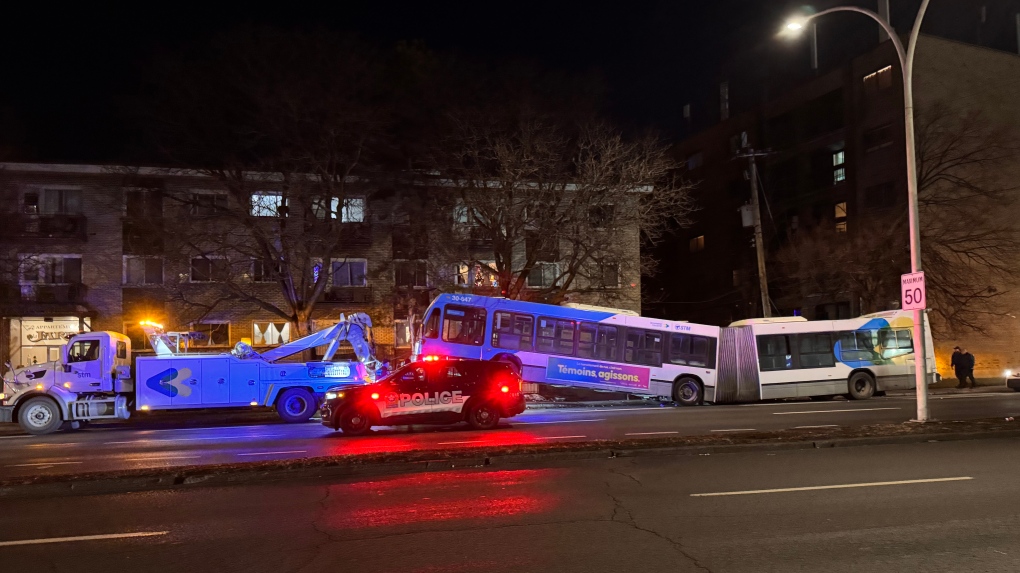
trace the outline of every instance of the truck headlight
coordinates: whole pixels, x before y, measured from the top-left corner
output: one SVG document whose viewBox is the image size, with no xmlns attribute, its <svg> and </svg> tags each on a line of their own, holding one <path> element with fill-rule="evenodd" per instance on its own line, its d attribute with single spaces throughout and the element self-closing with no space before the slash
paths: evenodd
<svg viewBox="0 0 1020 573">
<path fill-rule="evenodd" d="M 326 392 L 325 395 L 325 399 L 328 400 L 333 400 L 338 398 L 338 393 L 336 392 Z"/>
</svg>

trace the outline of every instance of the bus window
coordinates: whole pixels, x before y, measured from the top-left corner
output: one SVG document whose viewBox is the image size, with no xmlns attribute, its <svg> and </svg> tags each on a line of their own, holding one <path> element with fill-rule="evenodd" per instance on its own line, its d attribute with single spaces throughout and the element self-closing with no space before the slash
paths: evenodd
<svg viewBox="0 0 1020 573">
<path fill-rule="evenodd" d="M 714 339 L 705 337 L 674 333 L 671 338 L 669 352 L 670 362 L 674 364 L 704 367 L 714 367 Z"/>
<path fill-rule="evenodd" d="M 872 331 L 851 331 L 839 333 L 840 351 L 840 360 L 845 361 L 868 362 L 874 362 L 878 357 L 874 349 L 874 345 L 872 337 Z"/>
<path fill-rule="evenodd" d="M 771 371 L 792 369 L 792 357 L 787 335 L 761 335 L 757 337 L 757 344 L 759 359 L 760 371 Z"/>
<path fill-rule="evenodd" d="M 597 326 L 590 323 L 581 323 L 579 326 L 578 343 L 577 356 L 584 358 L 595 358 L 595 347 L 597 335 Z"/>
<path fill-rule="evenodd" d="M 908 349 L 913 350 L 912 332 L 909 330 L 900 330 L 896 331 L 897 338 L 898 348 L 903 349 Z"/>
<path fill-rule="evenodd" d="M 598 326 L 597 333 L 595 351 L 595 357 L 603 360 L 614 361 L 618 361 L 618 331 L 616 327 L 610 326 Z"/>
<path fill-rule="evenodd" d="M 658 366 L 662 366 L 662 344 L 664 337 L 662 332 L 628 328 L 626 336 L 625 361 L 632 363 L 637 363 Z"/>
<path fill-rule="evenodd" d="M 426 321 L 424 337 L 434 339 L 439 337 L 440 308 L 434 308 Z"/>
<path fill-rule="evenodd" d="M 532 339 L 534 319 L 530 316 L 506 312 L 495 312 L 493 320 L 493 326 L 492 343 L 494 347 L 515 350 L 532 350 Z"/>
<path fill-rule="evenodd" d="M 537 341 L 538 345 L 537 351 L 548 353 L 570 355 L 574 355 L 574 337 L 575 323 L 571 321 L 540 317 L 538 321 Z"/>
<path fill-rule="evenodd" d="M 879 331 L 879 342 L 882 348 L 882 358 L 891 358 L 908 354 L 912 352 L 911 330 L 898 330 L 884 329 Z"/>
<path fill-rule="evenodd" d="M 448 305 L 445 310 L 442 337 L 444 341 L 478 346 L 482 345 L 484 334 L 486 313 L 484 309 L 472 307 Z"/>
<path fill-rule="evenodd" d="M 830 333 L 804 333 L 797 336 L 799 347 L 799 368 L 810 368 L 833 367 L 835 362 Z"/>
</svg>

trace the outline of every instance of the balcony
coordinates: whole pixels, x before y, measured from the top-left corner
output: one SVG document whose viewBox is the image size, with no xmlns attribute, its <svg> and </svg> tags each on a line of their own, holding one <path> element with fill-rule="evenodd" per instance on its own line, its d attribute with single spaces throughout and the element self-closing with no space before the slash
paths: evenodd
<svg viewBox="0 0 1020 573">
<path fill-rule="evenodd" d="M 65 214 L 43 215 L 7 213 L 5 217 L 4 225 L 0 225 L 0 237 L 13 240 L 20 239 L 70 239 L 83 241 L 87 240 L 87 218 L 82 215 Z"/>
<path fill-rule="evenodd" d="M 324 293 L 322 303 L 345 304 L 366 304 L 372 302 L 372 291 L 371 287 L 333 287 Z"/>
<path fill-rule="evenodd" d="M 85 285 L 73 283 L 65 284 L 38 284 L 21 284 L 21 301 L 26 302 L 55 304 L 84 303 L 87 289 Z"/>
</svg>

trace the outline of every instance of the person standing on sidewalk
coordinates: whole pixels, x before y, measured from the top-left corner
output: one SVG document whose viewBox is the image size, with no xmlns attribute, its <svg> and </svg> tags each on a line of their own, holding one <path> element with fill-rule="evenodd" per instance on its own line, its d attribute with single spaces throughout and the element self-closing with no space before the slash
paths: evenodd
<svg viewBox="0 0 1020 573">
<path fill-rule="evenodd" d="M 965 368 L 964 377 L 961 383 L 965 385 L 969 377 L 970 382 L 970 388 L 976 388 L 976 381 L 973 374 L 975 366 L 975 357 L 964 348 L 962 350 L 962 354 L 961 358 Z"/>
<path fill-rule="evenodd" d="M 951 366 L 953 369 L 958 382 L 957 389 L 961 389 L 965 388 L 964 379 L 966 375 L 966 369 L 964 365 L 963 354 L 959 346 L 955 346 L 954 349 L 951 360 Z"/>
</svg>

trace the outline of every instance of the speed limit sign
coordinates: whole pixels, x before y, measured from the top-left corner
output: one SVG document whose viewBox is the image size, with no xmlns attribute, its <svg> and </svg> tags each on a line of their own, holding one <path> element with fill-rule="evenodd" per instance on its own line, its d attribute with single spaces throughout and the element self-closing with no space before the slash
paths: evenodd
<svg viewBox="0 0 1020 573">
<path fill-rule="evenodd" d="M 925 278 L 923 272 L 911 273 L 901 275 L 901 309 L 906 310 L 924 310 L 926 305 Z"/>
</svg>

